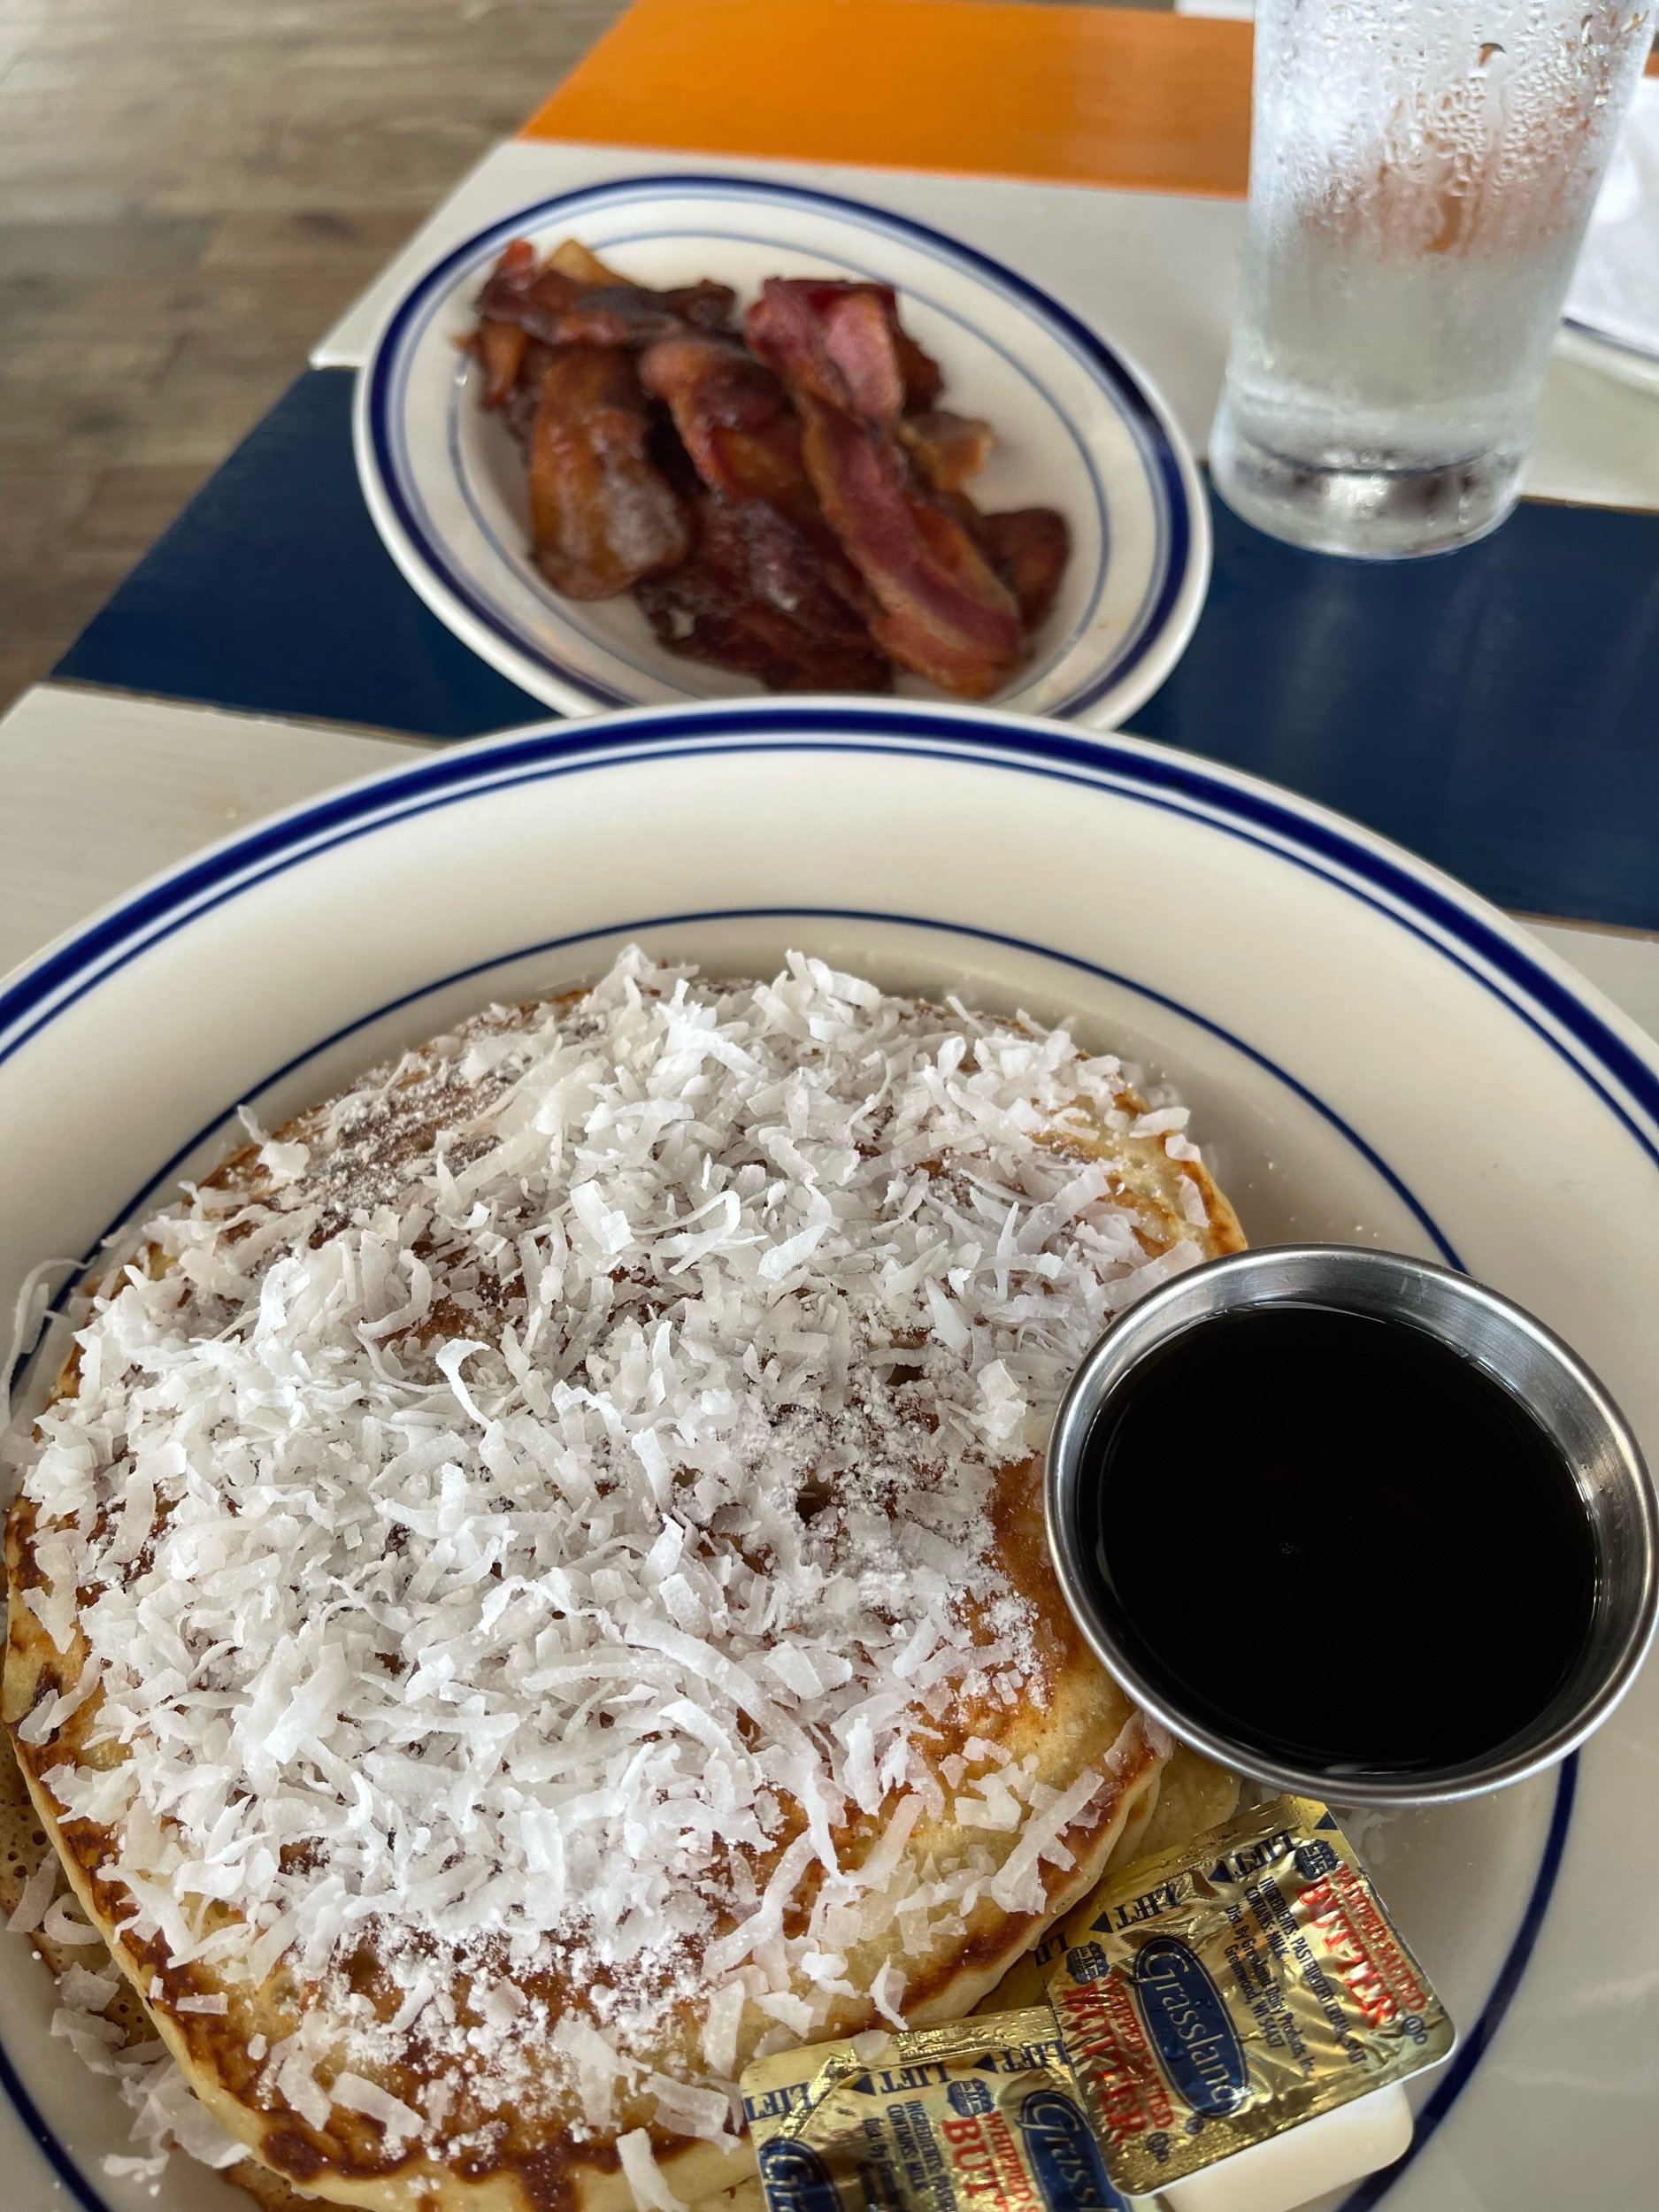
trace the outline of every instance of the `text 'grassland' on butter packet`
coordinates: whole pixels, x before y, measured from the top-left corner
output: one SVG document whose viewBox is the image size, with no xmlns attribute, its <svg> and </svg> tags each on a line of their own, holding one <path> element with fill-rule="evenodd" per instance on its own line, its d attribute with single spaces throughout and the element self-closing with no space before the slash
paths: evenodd
<svg viewBox="0 0 1659 2212">
<path fill-rule="evenodd" d="M 1109 2179 L 1058 2040 L 1053 2013 L 1045 2006 L 901 2032 L 877 2032 L 757 2061 L 742 2076 L 742 2094 L 769 2212 L 1121 2212 L 1122 2200 Z"/>
<path fill-rule="evenodd" d="M 1110 1878 L 1066 1919 L 1062 1943 L 1051 1947 L 1048 1993 L 1057 2027 L 1112 2181 L 1126 2194 L 1149 2193 L 1299 2124 L 1409 2076 L 1448 2055 L 1456 2032 L 1329 1811 L 1315 1801 L 1288 1796 L 1252 1809 L 1200 1838 Z"/>
</svg>

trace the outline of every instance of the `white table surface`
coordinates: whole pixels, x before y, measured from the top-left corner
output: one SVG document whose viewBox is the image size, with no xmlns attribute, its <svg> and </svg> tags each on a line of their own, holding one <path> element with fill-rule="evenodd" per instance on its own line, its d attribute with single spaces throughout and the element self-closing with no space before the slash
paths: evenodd
<svg viewBox="0 0 1659 2212">
<path fill-rule="evenodd" d="M 0 972 L 10 970 L 142 880 L 273 812 L 435 749 L 430 741 L 388 738 L 64 686 L 42 685 L 25 695 L 0 722 Z M 1652 1034 L 1659 1037 L 1659 938 L 1529 921 L 1536 934 Z"/>
</svg>

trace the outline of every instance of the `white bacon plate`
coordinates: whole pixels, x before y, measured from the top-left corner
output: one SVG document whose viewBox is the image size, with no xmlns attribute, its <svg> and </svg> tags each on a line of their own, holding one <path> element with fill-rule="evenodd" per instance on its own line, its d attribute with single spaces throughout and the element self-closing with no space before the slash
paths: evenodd
<svg viewBox="0 0 1659 2212">
<path fill-rule="evenodd" d="M 733 285 L 746 302 L 772 274 L 872 278 L 896 287 L 905 325 L 944 369 L 948 405 L 991 422 L 999 442 L 973 490 L 987 510 L 1046 504 L 1064 513 L 1071 531 L 1072 557 L 1032 660 L 999 703 L 1010 709 L 1114 727 L 1162 683 L 1192 635 L 1209 582 L 1210 540 L 1207 499 L 1193 458 L 1169 409 L 1140 370 L 1072 311 L 987 255 L 890 211 L 780 181 L 655 175 L 583 188 L 525 208 L 466 240 L 412 282 L 388 311 L 357 390 L 354 436 L 359 478 L 373 520 L 407 580 L 445 624 L 501 672 L 563 712 L 756 694 L 756 682 L 667 652 L 631 597 L 580 603 L 557 595 L 531 561 L 525 458 L 500 419 L 479 406 L 479 371 L 456 343 L 475 326 L 475 296 L 508 240 L 525 236 L 543 254 L 572 235 L 636 282 L 668 288 L 707 277 Z M 902 678 L 900 690 L 935 696 L 918 679 Z"/>
</svg>

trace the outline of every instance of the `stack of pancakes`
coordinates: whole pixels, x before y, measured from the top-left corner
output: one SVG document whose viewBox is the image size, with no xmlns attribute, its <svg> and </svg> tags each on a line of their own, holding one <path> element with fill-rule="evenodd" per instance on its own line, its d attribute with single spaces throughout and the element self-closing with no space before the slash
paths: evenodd
<svg viewBox="0 0 1659 2212">
<path fill-rule="evenodd" d="M 251 1144 L 148 1228 L 132 1263 L 104 1279 L 26 1461 L 11 1525 L 5 1711 L 35 1809 L 78 1901 L 203 2102 L 251 2156 L 232 2173 L 347 2204 L 507 2212 L 704 2200 L 751 2170 L 728 2116 L 734 2076 L 757 2050 L 972 2009 L 1114 1856 L 1209 1824 L 1232 1786 L 1147 1725 L 1086 1650 L 1052 1581 L 1041 1522 L 1040 1450 L 1065 1379 L 1110 1317 L 1174 1268 L 1243 1242 L 1172 1107 L 1149 1111 L 1116 1062 L 1084 1056 L 1066 1034 L 896 998 L 800 957 L 769 984 L 711 984 L 632 954 L 584 996 L 488 1012 Z"/>
</svg>

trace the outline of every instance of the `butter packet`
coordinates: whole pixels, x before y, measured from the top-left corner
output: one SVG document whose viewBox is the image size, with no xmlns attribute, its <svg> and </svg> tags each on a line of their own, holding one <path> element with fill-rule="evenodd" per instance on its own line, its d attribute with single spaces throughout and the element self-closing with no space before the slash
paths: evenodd
<svg viewBox="0 0 1659 2212">
<path fill-rule="evenodd" d="M 1125 2194 L 1148 2194 L 1444 2059 L 1456 2032 L 1330 1812 L 1316 1801 L 1286 1796 L 1240 1814 L 1205 1835 L 1111 1877 L 1065 1921 L 1063 1942 L 1050 1947 L 1048 1995 L 1062 2040 L 1112 2181 Z"/>
<path fill-rule="evenodd" d="M 741 2088 L 769 2212 L 1123 2212 L 1123 2201 L 1108 2177 L 1047 2004 L 1025 2009 L 904 2032 L 877 2032 L 757 2061 L 743 2074 Z"/>
</svg>

